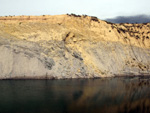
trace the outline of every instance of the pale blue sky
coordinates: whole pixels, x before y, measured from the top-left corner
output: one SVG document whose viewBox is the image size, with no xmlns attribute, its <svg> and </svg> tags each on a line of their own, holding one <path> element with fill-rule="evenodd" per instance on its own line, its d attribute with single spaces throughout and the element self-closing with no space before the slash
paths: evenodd
<svg viewBox="0 0 150 113">
<path fill-rule="evenodd" d="M 0 0 L 0 16 L 17 15 L 44 15 L 48 14 L 49 15 L 56 15 L 69 13 L 82 14 L 86 14 L 92 16 L 96 16 L 101 19 L 109 18 L 119 16 L 128 16 L 142 14 L 150 14 L 150 0 Z"/>
</svg>

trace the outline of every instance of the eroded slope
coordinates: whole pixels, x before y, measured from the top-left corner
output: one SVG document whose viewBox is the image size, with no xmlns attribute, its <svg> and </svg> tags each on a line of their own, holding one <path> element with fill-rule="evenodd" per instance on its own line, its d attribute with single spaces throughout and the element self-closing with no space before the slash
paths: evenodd
<svg viewBox="0 0 150 113">
<path fill-rule="evenodd" d="M 42 78 L 80 78 L 103 77 L 113 76 L 150 75 L 150 70 L 149 68 L 150 64 L 150 23 L 144 24 L 115 24 L 102 21 L 94 17 L 75 15 L 64 15 L 52 16 L 44 15 L 42 16 L 29 16 L 7 17 L 0 17 L 0 71 L 1 73 L 0 78 Z"/>
</svg>

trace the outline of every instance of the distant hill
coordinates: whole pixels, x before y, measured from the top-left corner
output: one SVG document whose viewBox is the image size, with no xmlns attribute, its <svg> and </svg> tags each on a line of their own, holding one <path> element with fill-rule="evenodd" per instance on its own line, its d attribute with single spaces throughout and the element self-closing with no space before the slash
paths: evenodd
<svg viewBox="0 0 150 113">
<path fill-rule="evenodd" d="M 106 21 L 114 23 L 150 23 L 150 15 L 138 15 L 134 16 L 119 16 L 115 18 L 106 19 Z"/>
</svg>

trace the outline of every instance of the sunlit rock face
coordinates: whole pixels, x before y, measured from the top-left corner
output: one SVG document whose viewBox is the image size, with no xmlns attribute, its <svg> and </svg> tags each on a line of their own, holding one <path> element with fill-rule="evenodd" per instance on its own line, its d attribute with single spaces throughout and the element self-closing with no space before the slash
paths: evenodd
<svg viewBox="0 0 150 113">
<path fill-rule="evenodd" d="M 18 16 L 0 17 L 0 79 L 51 79 L 58 78 L 56 79 L 69 78 L 89 78 L 100 77 L 123 76 L 127 76 L 150 75 L 150 23 L 142 24 L 115 24 L 106 22 L 100 20 L 95 17 L 75 15 L 62 15 L 52 16 L 45 15 L 41 16 Z"/>
</svg>

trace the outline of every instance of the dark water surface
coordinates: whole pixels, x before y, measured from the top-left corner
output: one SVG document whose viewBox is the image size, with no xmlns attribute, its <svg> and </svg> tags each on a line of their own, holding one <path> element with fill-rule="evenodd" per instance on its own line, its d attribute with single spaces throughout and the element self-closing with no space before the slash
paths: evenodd
<svg viewBox="0 0 150 113">
<path fill-rule="evenodd" d="M 116 78 L 94 79 L 86 79 L 64 80 L 0 80 L 0 113 L 150 113 L 150 87 L 149 78 L 127 78 L 121 77 L 123 78 Z"/>
</svg>

